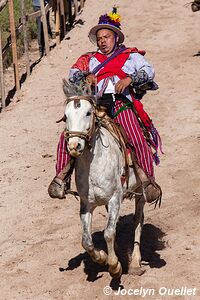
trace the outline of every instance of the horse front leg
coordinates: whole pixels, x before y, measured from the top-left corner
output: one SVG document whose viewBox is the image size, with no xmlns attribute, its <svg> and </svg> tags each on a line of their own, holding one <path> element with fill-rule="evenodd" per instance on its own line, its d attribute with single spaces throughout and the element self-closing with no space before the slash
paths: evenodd
<svg viewBox="0 0 200 300">
<path fill-rule="evenodd" d="M 109 217 L 107 226 L 104 232 L 104 236 L 105 240 L 106 240 L 108 253 L 107 262 L 109 266 L 109 272 L 111 276 L 116 278 L 121 276 L 122 272 L 122 268 L 120 263 L 115 253 L 114 245 L 115 241 L 116 230 L 116 226 L 119 214 L 120 204 L 120 200 L 118 197 L 114 197 L 109 201 L 108 208 Z"/>
<path fill-rule="evenodd" d="M 102 250 L 98 251 L 100 250 L 95 249 L 92 239 L 91 230 L 92 216 L 94 208 L 92 208 L 88 205 L 87 205 L 82 202 L 81 203 L 80 212 L 80 216 L 82 223 L 83 228 L 82 243 L 83 248 L 85 249 L 90 256 L 94 262 L 101 264 L 106 264 L 107 262 L 107 254 Z"/>
<path fill-rule="evenodd" d="M 135 215 L 134 226 L 135 230 L 134 245 L 134 249 L 132 254 L 131 261 L 129 265 L 129 273 L 137 273 L 141 271 L 141 261 L 140 244 L 142 229 L 144 217 L 143 209 L 144 209 L 145 200 L 143 196 L 136 196 L 135 203 Z"/>
</svg>

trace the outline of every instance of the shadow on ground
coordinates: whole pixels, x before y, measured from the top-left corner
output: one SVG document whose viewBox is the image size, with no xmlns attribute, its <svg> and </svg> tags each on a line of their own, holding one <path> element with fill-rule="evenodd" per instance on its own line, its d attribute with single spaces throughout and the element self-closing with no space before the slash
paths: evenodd
<svg viewBox="0 0 200 300">
<path fill-rule="evenodd" d="M 163 239 L 165 234 L 162 230 L 155 226 L 151 224 L 145 224 L 143 228 L 141 240 L 141 250 L 142 260 L 151 268 L 160 268 L 167 264 L 160 256 L 157 252 L 165 248 L 165 243 Z M 134 218 L 133 214 L 131 214 L 120 217 L 117 227 L 116 242 L 116 252 L 122 265 L 123 270 L 123 274 L 128 274 L 128 263 L 134 246 Z M 108 270 L 107 266 L 101 266 L 93 262 L 86 252 L 78 255 L 70 259 L 66 268 L 59 267 L 60 272 L 69 271 L 79 267 L 83 262 L 84 266 L 84 271 L 87 276 L 87 280 L 93 282 L 102 277 L 104 275 L 98 273 L 107 272 Z M 106 251 L 106 245 L 103 234 L 103 231 L 93 233 L 93 240 L 94 244 L 97 249 L 102 249 Z M 111 282 L 111 284 L 118 288 L 121 280 Z"/>
<path fill-rule="evenodd" d="M 13 88 L 9 90 L 5 100 L 5 105 L 6 107 L 11 103 L 14 96 L 16 92 L 16 86 L 13 87 Z M 41 62 L 42 57 L 40 58 L 33 63 L 31 64 L 30 68 L 30 72 L 31 74 L 33 70 L 36 65 Z M 27 73 L 25 73 L 27 72 L 23 73 L 20 79 L 20 86 L 22 86 L 22 85 L 25 81 L 27 77 Z"/>
<path fill-rule="evenodd" d="M 200 56 L 200 51 L 196 52 L 198 53 L 193 54 L 193 57 L 198 56 Z"/>
</svg>

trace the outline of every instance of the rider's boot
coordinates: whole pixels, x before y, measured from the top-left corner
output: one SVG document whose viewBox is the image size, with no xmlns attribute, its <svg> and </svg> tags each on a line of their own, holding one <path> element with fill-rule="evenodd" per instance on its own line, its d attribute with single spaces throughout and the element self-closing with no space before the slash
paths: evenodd
<svg viewBox="0 0 200 300">
<path fill-rule="evenodd" d="M 50 184 L 48 188 L 48 193 L 51 198 L 57 198 L 61 199 L 65 198 L 65 194 L 67 194 L 70 189 L 71 183 L 71 175 L 73 171 L 74 167 L 74 160 L 72 157 L 70 160 L 60 173 L 56 176 L 53 179 Z"/>
<path fill-rule="evenodd" d="M 143 193 L 145 199 L 147 203 L 158 205 L 156 204 L 158 203 L 160 207 L 162 195 L 162 190 L 160 186 L 155 182 L 155 179 L 149 178 L 147 176 L 143 170 L 136 164 L 135 165 L 136 173 L 137 173 L 139 180 L 141 183 L 141 184 L 137 191 Z"/>
</svg>

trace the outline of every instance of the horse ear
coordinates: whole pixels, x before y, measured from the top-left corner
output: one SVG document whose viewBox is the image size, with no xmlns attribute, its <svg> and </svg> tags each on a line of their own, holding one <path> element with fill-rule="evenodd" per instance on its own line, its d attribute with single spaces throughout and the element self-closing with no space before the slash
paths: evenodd
<svg viewBox="0 0 200 300">
<path fill-rule="evenodd" d="M 74 91 L 71 86 L 69 82 L 65 79 L 63 79 L 63 90 L 66 96 L 69 97 L 74 95 Z"/>
<path fill-rule="evenodd" d="M 87 81 L 84 82 L 83 93 L 85 95 L 90 95 L 88 96 L 92 95 L 91 86 Z"/>
</svg>

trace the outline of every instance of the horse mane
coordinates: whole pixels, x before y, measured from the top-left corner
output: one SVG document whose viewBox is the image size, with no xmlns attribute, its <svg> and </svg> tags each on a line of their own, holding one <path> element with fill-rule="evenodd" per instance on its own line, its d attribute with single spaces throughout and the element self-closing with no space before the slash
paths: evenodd
<svg viewBox="0 0 200 300">
<path fill-rule="evenodd" d="M 86 80 L 82 80 L 77 83 L 68 82 L 67 80 L 63 79 L 63 90 L 67 98 L 67 100 L 72 97 L 75 96 L 87 96 L 94 97 L 92 93 L 90 85 L 88 84 Z"/>
</svg>

